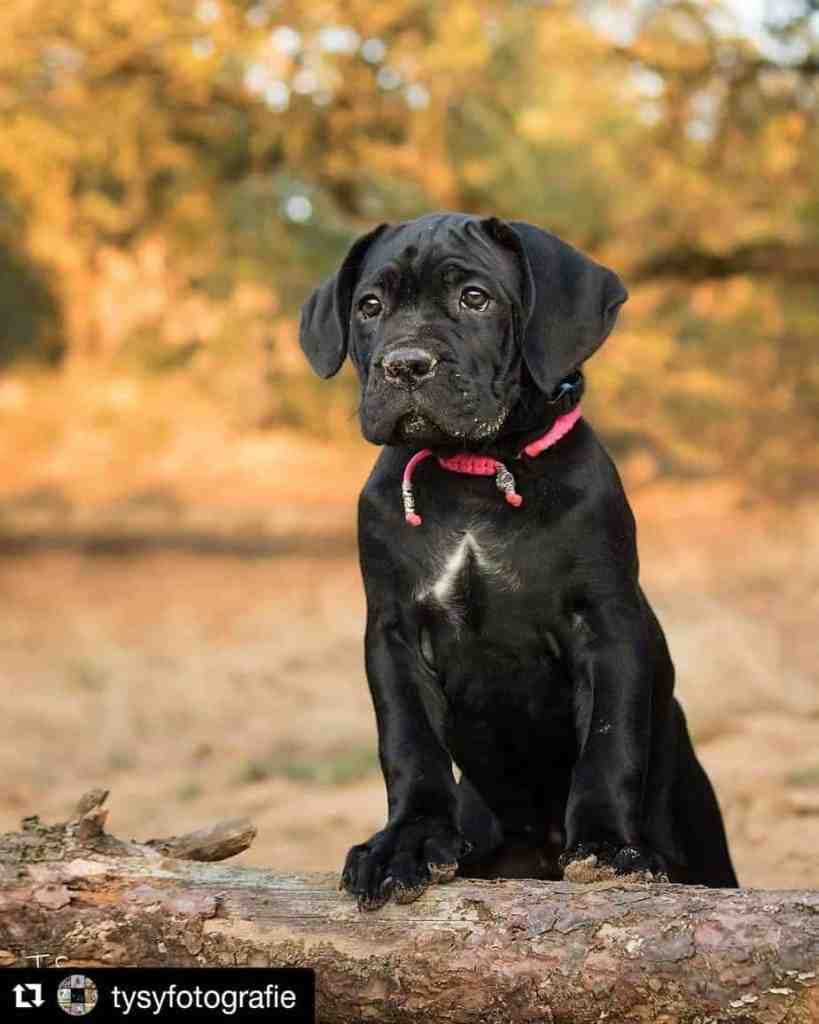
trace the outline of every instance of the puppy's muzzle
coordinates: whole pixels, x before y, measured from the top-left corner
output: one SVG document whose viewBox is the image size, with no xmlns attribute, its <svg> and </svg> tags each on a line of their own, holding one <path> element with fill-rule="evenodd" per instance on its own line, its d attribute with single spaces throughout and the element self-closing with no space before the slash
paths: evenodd
<svg viewBox="0 0 819 1024">
<path fill-rule="evenodd" d="M 437 358 L 431 353 L 424 349 L 416 347 L 402 347 L 393 350 L 383 357 L 382 367 L 385 378 L 388 383 L 411 390 L 426 382 L 434 376 L 438 362 Z"/>
</svg>

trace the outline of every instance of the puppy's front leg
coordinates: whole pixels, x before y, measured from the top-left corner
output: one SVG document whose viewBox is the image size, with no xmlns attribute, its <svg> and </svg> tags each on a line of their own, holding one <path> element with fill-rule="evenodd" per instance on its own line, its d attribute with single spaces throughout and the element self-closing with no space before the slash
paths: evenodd
<svg viewBox="0 0 819 1024">
<path fill-rule="evenodd" d="M 573 770 L 566 816 L 566 848 L 560 860 L 567 878 L 577 881 L 588 881 L 634 872 L 647 878 L 665 874 L 665 865 L 658 853 L 649 847 L 645 833 L 647 778 L 653 732 L 670 697 L 673 673 L 664 640 L 637 585 L 602 603 L 585 605 L 574 617 L 570 641 L 570 653 L 575 682 L 575 715 L 580 753 Z"/>
<path fill-rule="evenodd" d="M 394 609 L 374 608 L 370 602 L 366 639 L 366 668 L 378 725 L 379 754 L 388 794 L 388 822 L 384 829 L 349 851 L 342 875 L 342 887 L 357 897 L 360 909 L 377 909 L 392 897 L 398 903 L 416 900 L 431 882 L 449 881 L 454 876 L 465 845 L 456 824 L 456 792 L 451 759 L 432 726 L 420 687 L 437 683 L 424 679 L 416 630 Z"/>
</svg>

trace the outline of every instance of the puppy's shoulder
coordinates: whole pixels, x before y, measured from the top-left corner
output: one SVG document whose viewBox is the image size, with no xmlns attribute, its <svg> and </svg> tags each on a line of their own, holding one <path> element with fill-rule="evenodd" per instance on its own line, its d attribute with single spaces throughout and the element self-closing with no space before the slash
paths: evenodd
<svg viewBox="0 0 819 1024">
<path fill-rule="evenodd" d="M 590 423 L 585 418 L 580 420 L 572 432 L 555 447 L 555 460 L 560 466 L 565 477 L 587 494 L 600 495 L 614 493 L 623 494 L 623 487 L 617 467 L 599 436 Z"/>
<path fill-rule="evenodd" d="M 397 448 L 383 447 L 359 496 L 358 507 L 358 526 L 360 540 L 382 530 L 385 524 L 393 525 L 398 521 L 401 511 L 400 501 L 402 476 L 407 457 L 405 452 Z"/>
<path fill-rule="evenodd" d="M 634 518 L 617 466 L 598 435 L 587 422 L 582 421 L 582 430 L 577 432 L 579 444 L 575 456 L 572 471 L 583 495 L 583 512 L 596 518 L 602 516 L 611 525 L 618 524 L 634 531 Z"/>
</svg>

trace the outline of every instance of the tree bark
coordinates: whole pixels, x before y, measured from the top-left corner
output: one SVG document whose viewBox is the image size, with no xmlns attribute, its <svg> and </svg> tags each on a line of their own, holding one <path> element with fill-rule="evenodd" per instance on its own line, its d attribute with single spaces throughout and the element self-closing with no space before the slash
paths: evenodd
<svg viewBox="0 0 819 1024">
<path fill-rule="evenodd" d="M 814 1024 L 819 1021 L 819 891 L 709 890 L 677 885 L 609 882 L 586 885 L 524 881 L 458 881 L 429 889 L 416 903 L 363 914 L 337 887 L 337 875 L 300 875 L 184 860 L 162 851 L 229 856 L 251 841 L 254 829 L 245 821 L 232 821 L 179 839 L 140 844 L 122 842 L 102 831 L 101 799 L 65 825 L 46 827 L 36 818 L 25 819 L 23 832 L 0 837 L 0 965 L 31 964 L 22 957 L 41 952 L 67 957 L 66 966 L 308 966 L 316 969 L 320 1024 L 358 1024 L 363 1021 L 468 1024 L 583 1024 L 632 1021 L 683 1024 L 730 1021 L 746 1024 Z"/>
</svg>

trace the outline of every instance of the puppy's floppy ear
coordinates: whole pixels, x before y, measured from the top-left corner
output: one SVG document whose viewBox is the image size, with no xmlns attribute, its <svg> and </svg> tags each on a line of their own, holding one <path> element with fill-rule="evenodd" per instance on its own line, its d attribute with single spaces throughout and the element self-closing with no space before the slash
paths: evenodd
<svg viewBox="0 0 819 1024">
<path fill-rule="evenodd" d="M 388 225 L 382 224 L 353 243 L 339 271 L 316 289 L 302 307 L 299 338 L 301 347 L 315 372 L 322 378 L 332 377 L 339 371 L 347 353 L 352 298 L 364 259 L 369 248 Z"/>
<path fill-rule="evenodd" d="M 615 272 L 590 259 L 553 234 L 523 222 L 504 223 L 494 218 L 484 223 L 491 236 L 519 254 L 523 276 L 524 322 L 522 336 L 522 353 L 531 375 L 541 390 L 550 395 L 561 381 L 597 350 L 612 330 L 620 307 L 629 295 Z"/>
</svg>

